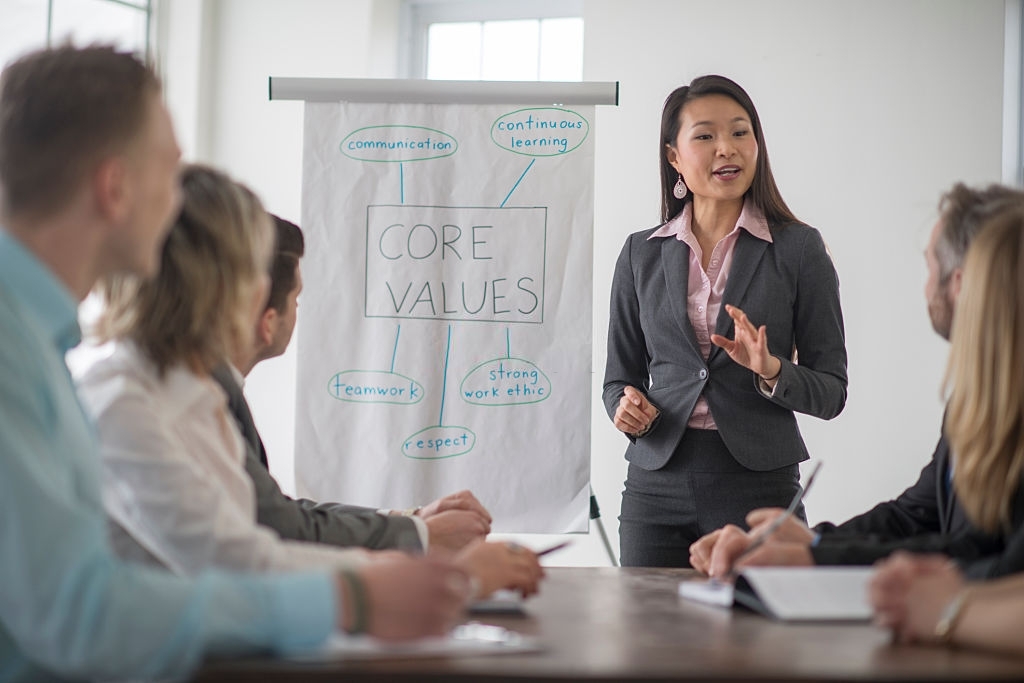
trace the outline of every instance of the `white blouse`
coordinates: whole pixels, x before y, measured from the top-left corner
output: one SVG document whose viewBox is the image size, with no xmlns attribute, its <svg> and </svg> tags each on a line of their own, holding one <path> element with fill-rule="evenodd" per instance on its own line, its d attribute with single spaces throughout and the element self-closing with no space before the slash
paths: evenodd
<svg viewBox="0 0 1024 683">
<path fill-rule="evenodd" d="M 118 554 L 129 560 L 161 564 L 179 574 L 189 575 L 209 567 L 256 571 L 280 571 L 329 566 L 352 567 L 367 560 L 365 551 L 281 539 L 274 530 L 257 525 L 254 487 L 244 468 L 245 444 L 227 408 L 226 396 L 213 379 L 199 376 L 182 366 L 171 367 L 161 380 L 155 367 L 133 343 L 117 343 L 112 355 L 95 363 L 78 381 L 79 395 L 98 428 L 103 464 L 103 500 L 109 518 L 111 541 Z"/>
</svg>

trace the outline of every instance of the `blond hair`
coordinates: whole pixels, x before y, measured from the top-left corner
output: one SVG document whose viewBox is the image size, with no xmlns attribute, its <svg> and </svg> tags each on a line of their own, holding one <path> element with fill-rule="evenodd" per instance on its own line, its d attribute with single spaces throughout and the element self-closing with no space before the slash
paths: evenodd
<svg viewBox="0 0 1024 683">
<path fill-rule="evenodd" d="M 968 251 L 951 337 L 952 347 L 944 385 L 950 394 L 945 428 L 954 458 L 954 487 L 969 519 L 978 527 L 987 531 L 1008 530 L 1011 525 L 1011 505 L 1024 473 L 1024 304 L 1024 209 L 1019 204 L 1005 209 L 987 221 Z"/>
<path fill-rule="evenodd" d="M 207 372 L 250 343 L 254 332 L 251 303 L 262 274 L 267 272 L 273 244 L 272 223 L 259 200 L 250 190 L 217 170 L 199 165 L 187 166 L 182 175 L 183 206 L 162 248 L 159 275 L 149 280 L 123 276 L 104 284 L 107 309 L 99 330 L 105 338 L 129 339 L 137 344 L 156 366 L 161 376 L 173 365 L 184 362 L 192 371 Z"/>
</svg>

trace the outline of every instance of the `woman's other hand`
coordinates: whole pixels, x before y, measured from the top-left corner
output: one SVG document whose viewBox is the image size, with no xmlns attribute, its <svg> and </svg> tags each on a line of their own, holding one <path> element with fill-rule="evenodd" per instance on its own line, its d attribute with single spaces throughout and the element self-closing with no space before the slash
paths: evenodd
<svg viewBox="0 0 1024 683">
<path fill-rule="evenodd" d="M 647 431 L 659 413 L 658 409 L 652 404 L 642 392 L 632 386 L 627 386 L 616 410 L 613 423 L 618 430 L 630 435 L 638 435 Z"/>
</svg>

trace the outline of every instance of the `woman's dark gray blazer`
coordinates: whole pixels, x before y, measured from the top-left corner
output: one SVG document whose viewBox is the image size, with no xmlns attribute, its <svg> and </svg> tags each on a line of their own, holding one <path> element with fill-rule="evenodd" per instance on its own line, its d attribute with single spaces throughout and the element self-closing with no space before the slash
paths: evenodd
<svg viewBox="0 0 1024 683">
<path fill-rule="evenodd" d="M 819 232 L 801 223 L 772 228 L 772 244 L 740 229 L 715 332 L 733 339 L 733 323 L 723 304 L 730 304 L 743 310 L 755 327 L 766 324 L 769 350 L 783 365 L 773 398 L 760 393 L 755 375 L 714 344 L 708 360 L 704 360 L 686 310 L 690 248 L 674 236 L 649 239 L 655 228 L 629 236 L 616 263 L 612 289 L 603 401 L 612 418 L 627 384 L 644 391 L 662 413 L 653 429 L 627 446 L 626 460 L 646 470 L 663 468 L 680 442 L 697 399 L 703 392 L 725 445 L 740 464 L 752 470 L 766 471 L 801 462 L 809 457 L 795 420 L 794 410 L 828 420 L 842 412 L 847 396 L 847 359 L 838 278 Z M 795 348 L 799 362 L 791 362 Z"/>
</svg>

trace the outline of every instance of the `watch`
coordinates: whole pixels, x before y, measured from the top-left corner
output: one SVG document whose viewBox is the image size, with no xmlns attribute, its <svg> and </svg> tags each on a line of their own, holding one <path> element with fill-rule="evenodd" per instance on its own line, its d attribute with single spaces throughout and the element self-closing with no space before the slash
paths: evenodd
<svg viewBox="0 0 1024 683">
<path fill-rule="evenodd" d="M 948 644 L 951 640 L 953 632 L 966 604 L 968 593 L 967 589 L 963 589 L 953 597 L 943 609 L 935 626 L 934 634 L 939 643 Z"/>
</svg>

